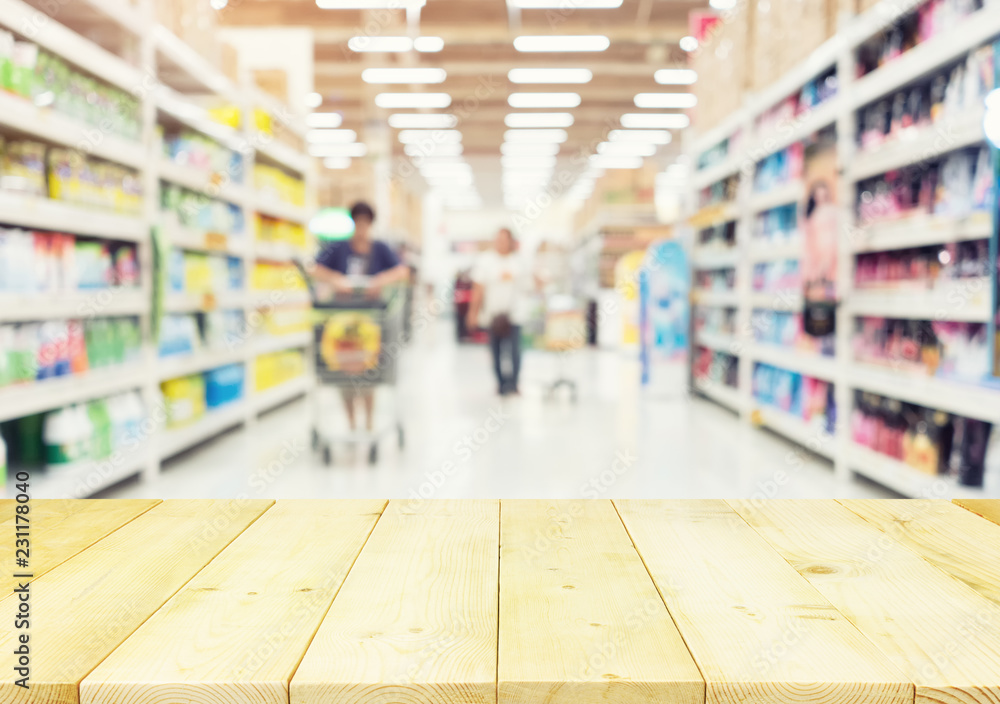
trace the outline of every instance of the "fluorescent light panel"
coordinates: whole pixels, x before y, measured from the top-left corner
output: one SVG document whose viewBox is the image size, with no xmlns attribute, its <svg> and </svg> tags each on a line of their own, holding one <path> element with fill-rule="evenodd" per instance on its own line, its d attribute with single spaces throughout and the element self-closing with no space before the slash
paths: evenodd
<svg viewBox="0 0 1000 704">
<path fill-rule="evenodd" d="M 558 83 L 573 84 L 582 84 L 589 83 L 593 77 L 592 71 L 585 68 L 516 68 L 509 71 L 508 78 L 511 82 L 519 84 L 554 84 Z"/>
<path fill-rule="evenodd" d="M 375 96 L 375 102 L 378 107 L 389 109 L 423 108 L 436 109 L 447 108 L 451 103 L 451 96 L 446 93 L 382 93 Z"/>
<path fill-rule="evenodd" d="M 323 96 L 317 92 L 309 92 L 304 98 L 304 103 L 307 108 L 316 108 L 323 104 Z"/>
<path fill-rule="evenodd" d="M 553 156 L 559 153 L 560 145 L 553 143 L 539 143 L 503 142 L 500 147 L 501 153 L 505 155 Z"/>
<path fill-rule="evenodd" d="M 349 168 L 352 162 L 351 157 L 328 157 L 322 162 L 327 169 L 340 170 Z"/>
<path fill-rule="evenodd" d="M 597 145 L 597 153 L 602 155 L 625 156 L 635 156 L 646 157 L 653 156 L 658 148 L 654 145 L 637 142 L 603 142 Z"/>
<path fill-rule="evenodd" d="M 621 116 L 621 123 L 623 127 L 631 129 L 682 129 L 690 126 L 690 120 L 687 115 L 679 114 L 630 113 Z"/>
<path fill-rule="evenodd" d="M 338 128 L 343 124 L 343 117 L 340 113 L 330 112 L 328 113 L 312 113 L 306 116 L 306 123 L 307 127 L 312 128 L 333 129 Z"/>
<path fill-rule="evenodd" d="M 634 101 L 636 107 L 641 108 L 664 109 L 681 109 L 694 107 L 697 103 L 697 99 L 695 95 L 690 93 L 640 93 L 635 96 Z"/>
<path fill-rule="evenodd" d="M 458 143 L 452 144 L 439 144 L 426 146 L 418 144 L 406 144 L 404 147 L 404 153 L 411 157 L 422 156 L 428 157 L 433 156 L 457 156 L 462 154 L 464 150 L 463 144 Z"/>
<path fill-rule="evenodd" d="M 505 123 L 507 127 L 516 128 L 564 128 L 574 125 L 574 116 L 570 113 L 510 113 L 505 116 Z"/>
<path fill-rule="evenodd" d="M 355 52 L 406 52 L 412 50 L 413 46 L 413 41 L 410 37 L 400 36 L 370 37 L 371 36 L 355 36 L 348 40 L 348 48 Z"/>
<path fill-rule="evenodd" d="M 343 144 L 355 142 L 357 138 L 357 134 L 354 130 L 346 129 L 312 129 L 307 132 L 306 138 L 309 143 L 314 144 Z"/>
<path fill-rule="evenodd" d="M 447 78 L 447 72 L 440 68 L 369 68 L 362 71 L 362 81 L 371 84 L 434 84 L 441 83 Z"/>
<path fill-rule="evenodd" d="M 404 144 L 443 144 L 447 143 L 452 144 L 461 142 L 462 138 L 461 132 L 456 130 L 401 130 L 398 135 L 399 141 Z"/>
<path fill-rule="evenodd" d="M 415 39 L 413 43 L 413 48 L 417 51 L 423 53 L 434 53 L 442 51 L 445 43 L 442 37 L 430 36 L 423 36 Z"/>
<path fill-rule="evenodd" d="M 561 143 L 566 141 L 568 137 L 567 131 L 561 129 L 511 129 L 504 133 L 505 142 L 514 143 Z"/>
<path fill-rule="evenodd" d="M 672 138 L 670 132 L 663 130 L 612 130 L 608 136 L 608 142 L 637 142 L 649 144 L 667 144 L 671 142 Z"/>
<path fill-rule="evenodd" d="M 592 155 L 590 158 L 591 163 L 601 168 L 608 169 L 637 169 L 642 167 L 643 163 L 643 158 L 638 156 L 632 157 L 627 156 L 623 157 L 598 155 Z"/>
<path fill-rule="evenodd" d="M 606 50 L 610 45 L 610 40 L 604 35 L 569 35 L 563 36 L 525 35 L 514 38 L 514 48 L 521 52 L 597 52 Z"/>
<path fill-rule="evenodd" d="M 557 159 L 553 156 L 505 156 L 501 158 L 501 165 L 505 168 L 510 168 L 517 169 L 518 167 L 531 169 L 534 168 L 550 168 L 555 166 Z"/>
<path fill-rule="evenodd" d="M 396 129 L 445 129 L 454 128 L 457 124 L 457 119 L 454 115 L 442 114 L 402 113 L 389 115 L 388 122 L 390 126 Z"/>
<path fill-rule="evenodd" d="M 697 79 L 697 72 L 691 69 L 659 69 L 654 74 L 654 79 L 656 83 L 663 85 L 690 85 L 695 83 Z"/>
<path fill-rule="evenodd" d="M 515 108 L 572 108 L 580 106 L 581 98 L 578 93 L 566 92 L 568 93 L 513 93 L 508 96 L 508 104 Z"/>
</svg>

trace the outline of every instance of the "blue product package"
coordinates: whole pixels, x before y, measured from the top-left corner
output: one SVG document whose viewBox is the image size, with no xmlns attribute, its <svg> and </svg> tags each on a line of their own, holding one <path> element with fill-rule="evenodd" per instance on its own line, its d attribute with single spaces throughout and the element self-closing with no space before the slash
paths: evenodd
<svg viewBox="0 0 1000 704">
<path fill-rule="evenodd" d="M 216 408 L 239 399 L 243 396 L 245 372 L 243 364 L 233 364 L 205 372 L 206 396 L 206 405 L 210 408 Z"/>
</svg>

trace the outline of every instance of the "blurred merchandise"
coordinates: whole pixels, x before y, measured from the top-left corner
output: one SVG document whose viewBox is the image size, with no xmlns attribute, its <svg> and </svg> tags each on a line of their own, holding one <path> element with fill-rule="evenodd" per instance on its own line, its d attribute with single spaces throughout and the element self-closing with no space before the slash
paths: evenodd
<svg viewBox="0 0 1000 704">
<path fill-rule="evenodd" d="M 733 220 L 710 227 L 699 230 L 697 234 L 697 246 L 706 250 L 721 251 L 730 250 L 736 246 L 736 224 Z"/>
<path fill-rule="evenodd" d="M 694 311 L 694 328 L 696 332 L 703 332 L 722 335 L 735 335 L 736 329 L 737 310 L 733 308 L 707 307 L 696 307 Z"/>
<path fill-rule="evenodd" d="M 732 354 L 703 347 L 696 347 L 693 362 L 693 372 L 695 379 L 700 381 L 719 384 L 735 389 L 738 385 L 738 358 Z"/>
<path fill-rule="evenodd" d="M 299 269 L 293 264 L 283 264 L 258 261 L 254 266 L 251 281 L 251 288 L 260 291 L 306 291 L 307 287 Z"/>
<path fill-rule="evenodd" d="M 278 168 L 264 164 L 256 163 L 254 167 L 254 186 L 259 196 L 267 199 L 298 206 L 305 206 L 305 182 L 300 178 L 292 175 Z"/>
<path fill-rule="evenodd" d="M 798 220 L 798 204 L 792 203 L 764 211 L 755 215 L 753 236 L 755 243 L 765 244 L 791 242 L 799 240 L 800 232 Z"/>
<path fill-rule="evenodd" d="M 167 273 L 171 291 L 198 294 L 205 293 L 222 293 L 228 291 L 240 291 L 243 287 L 243 263 L 239 258 L 175 249 L 170 252 L 168 260 Z"/>
<path fill-rule="evenodd" d="M 302 225 L 275 218 L 268 217 L 260 214 L 255 214 L 255 239 L 260 242 L 280 243 L 304 250 L 307 245 L 307 239 L 306 230 Z"/>
<path fill-rule="evenodd" d="M 753 189 L 755 193 L 765 193 L 789 184 L 794 181 L 801 179 L 804 173 L 804 165 L 805 145 L 801 142 L 796 142 L 791 145 L 766 157 L 762 161 L 758 162 L 753 181 Z"/>
<path fill-rule="evenodd" d="M 735 281 L 736 273 L 734 268 L 709 269 L 696 270 L 694 278 L 695 289 L 702 291 L 731 291 L 735 290 Z"/>
<path fill-rule="evenodd" d="M 920 374 L 973 382 L 981 381 L 989 375 L 989 349 L 986 325 L 978 323 L 884 319 L 886 318 L 856 318 L 853 344 L 855 359 L 865 363 L 883 365 L 899 373 Z"/>
<path fill-rule="evenodd" d="M 836 421 L 836 404 L 833 384 L 794 372 L 769 365 L 757 363 L 754 368 L 752 386 L 753 399 L 763 405 L 774 407 L 820 429 L 824 433 L 834 433 Z"/>
<path fill-rule="evenodd" d="M 243 210 L 237 205 L 213 198 L 207 196 L 171 183 L 161 182 L 160 196 L 161 200 L 160 209 L 165 224 L 172 220 L 182 227 L 205 232 L 219 233 L 229 235 L 242 235 L 245 230 Z"/>
<path fill-rule="evenodd" d="M 752 277 L 752 287 L 755 292 L 768 293 L 775 293 L 797 291 L 801 286 L 800 264 L 798 259 L 789 259 L 776 261 L 759 262 L 754 265 Z"/>
<path fill-rule="evenodd" d="M 988 240 L 980 240 L 882 252 L 857 254 L 855 273 L 855 288 L 905 288 L 909 287 L 930 288 L 944 280 L 971 279 L 991 276 Z"/>
<path fill-rule="evenodd" d="M 163 135 L 163 155 L 170 161 L 179 165 L 210 173 L 219 177 L 220 182 L 243 183 L 243 158 L 239 153 L 222 146 L 214 140 L 191 130 L 183 129 L 176 133 Z"/>
<path fill-rule="evenodd" d="M 755 309 L 752 314 L 751 321 L 755 342 L 776 346 L 809 354 L 832 357 L 835 352 L 835 335 L 819 337 L 806 334 L 803 328 L 802 314 L 798 312 L 777 311 L 769 309 Z"/>
<path fill-rule="evenodd" d="M 306 370 L 305 357 L 304 352 L 300 350 L 288 350 L 260 356 L 255 361 L 255 390 L 259 392 L 274 388 L 282 384 L 303 376 Z"/>
</svg>

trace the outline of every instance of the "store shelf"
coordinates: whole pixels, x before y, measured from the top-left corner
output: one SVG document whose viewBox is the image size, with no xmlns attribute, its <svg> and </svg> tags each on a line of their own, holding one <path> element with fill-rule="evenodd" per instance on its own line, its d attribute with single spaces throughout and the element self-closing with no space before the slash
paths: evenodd
<svg viewBox="0 0 1000 704">
<path fill-rule="evenodd" d="M 258 193 L 254 201 L 255 209 L 262 214 L 271 217 L 302 225 L 308 225 L 309 216 L 306 207 L 298 206 L 273 199 Z"/>
<path fill-rule="evenodd" d="M 802 202 L 805 196 L 805 186 L 803 181 L 797 180 L 791 183 L 778 187 L 766 192 L 753 194 L 749 201 L 749 210 L 753 213 L 760 213 L 784 205 Z"/>
<path fill-rule="evenodd" d="M 306 332 L 277 336 L 264 336 L 254 341 L 252 346 L 253 354 L 256 356 L 297 348 L 303 348 L 309 346 L 313 340 L 313 333 L 308 331 Z"/>
<path fill-rule="evenodd" d="M 704 380 L 695 380 L 694 385 L 695 390 L 722 406 L 737 413 L 741 413 L 745 407 L 745 403 L 738 390 L 721 383 Z"/>
<path fill-rule="evenodd" d="M 73 404 L 113 395 L 121 392 L 139 388 L 144 384 L 146 377 L 143 369 L 138 363 L 94 370 L 81 374 L 43 380 L 28 384 L 17 385 L 0 388 L 0 422 L 31 415 Z"/>
<path fill-rule="evenodd" d="M 149 230 L 141 218 L 122 215 L 54 200 L 0 190 L 0 223 L 6 225 L 133 242 L 145 241 L 149 236 Z"/>
<path fill-rule="evenodd" d="M 753 147 L 747 153 L 747 158 L 756 161 L 803 140 L 835 123 L 843 107 L 843 99 L 838 96 L 828 100 L 810 111 L 789 120 L 783 121 L 781 125 L 762 135 L 758 136 Z M 813 73 L 814 75 L 829 67 L 828 65 Z"/>
<path fill-rule="evenodd" d="M 692 291 L 692 301 L 694 305 L 732 307 L 738 306 L 740 302 L 740 297 L 738 292 L 734 290 L 722 291 L 704 291 L 696 289 Z"/>
<path fill-rule="evenodd" d="M 953 151 L 984 142 L 985 138 L 983 128 L 984 109 L 978 109 L 953 120 L 943 120 L 941 124 L 904 131 L 894 140 L 868 152 L 860 150 L 850 162 L 848 173 L 850 181 L 858 181 L 877 176 L 902 167 L 929 161 Z"/>
<path fill-rule="evenodd" d="M 157 362 L 157 378 L 162 381 L 195 374 L 244 361 L 246 356 L 245 350 L 242 346 L 232 350 L 206 350 L 184 355 L 174 355 L 164 358 L 159 358 Z"/>
<path fill-rule="evenodd" d="M 312 386 L 309 376 L 303 376 L 265 391 L 255 393 L 251 401 L 255 413 L 263 413 L 286 403 L 307 393 Z"/>
<path fill-rule="evenodd" d="M 737 153 L 726 158 L 724 161 L 696 172 L 692 176 L 692 184 L 693 188 L 700 190 L 739 172 L 747 161 L 745 155 L 741 153 Z"/>
<path fill-rule="evenodd" d="M 696 331 L 694 338 L 695 345 L 739 356 L 741 343 L 738 343 L 734 335 L 703 331 Z"/>
<path fill-rule="evenodd" d="M 227 177 L 223 174 L 217 174 L 177 164 L 163 157 L 159 163 L 159 175 L 164 180 L 184 187 L 212 198 L 220 199 L 244 207 L 247 199 L 247 191 L 241 186 L 224 182 Z"/>
<path fill-rule="evenodd" d="M 913 288 L 873 289 L 856 289 L 847 297 L 847 305 L 851 315 L 912 319 L 987 323 L 991 316 L 990 280 L 986 278 L 948 280 L 931 289 Z"/>
<path fill-rule="evenodd" d="M 158 55 L 158 70 L 163 74 L 169 74 L 173 83 L 184 83 L 186 89 L 193 93 L 206 92 L 213 93 L 235 104 L 242 104 L 243 97 L 235 84 L 211 63 L 164 26 L 158 25 L 153 29 L 153 42 Z"/>
<path fill-rule="evenodd" d="M 113 288 L 99 291 L 67 294 L 0 294 L 0 322 L 40 321 L 45 320 L 140 315 L 150 307 L 147 296 L 142 290 Z"/>
<path fill-rule="evenodd" d="M 30 483 L 32 495 L 52 499 L 80 499 L 90 497 L 111 486 L 143 471 L 149 458 L 148 453 L 141 450 L 127 453 L 113 453 L 111 457 L 101 460 L 90 460 L 56 468 L 31 471 Z"/>
<path fill-rule="evenodd" d="M 246 151 L 247 140 L 232 128 L 214 121 L 205 109 L 200 106 L 186 100 L 178 94 L 165 86 L 160 86 L 157 91 L 155 101 L 157 108 L 166 115 L 183 124 L 193 130 L 212 138 L 221 145 L 235 151 L 242 153 Z"/>
<path fill-rule="evenodd" d="M 825 357 L 818 354 L 766 344 L 755 344 L 750 347 L 749 356 L 755 361 L 829 382 L 836 381 L 837 369 L 835 358 Z"/>
<path fill-rule="evenodd" d="M 161 434 L 159 441 L 159 451 L 160 459 L 167 459 L 201 443 L 225 431 L 240 425 L 247 419 L 247 399 L 240 399 L 208 412 L 201 418 L 189 425 L 178 428 L 166 430 Z"/>
<path fill-rule="evenodd" d="M 790 259 L 797 260 L 801 258 L 803 245 L 801 240 L 797 238 L 781 242 L 767 243 L 752 243 L 748 250 L 748 254 L 750 261 L 755 262 L 788 260 Z"/>
<path fill-rule="evenodd" d="M 164 308 L 167 312 L 176 313 L 210 312 L 216 310 L 224 310 L 241 309 L 245 307 L 247 300 L 246 291 L 229 291 L 215 294 L 209 293 L 168 293 Z"/>
<path fill-rule="evenodd" d="M 848 454 L 848 465 L 853 472 L 872 480 L 908 498 L 948 499 L 957 498 L 986 498 L 993 496 L 982 489 L 961 486 L 951 477 L 926 474 L 898 460 L 852 442 Z"/>
<path fill-rule="evenodd" d="M 161 225 L 162 231 L 167 241 L 174 246 L 182 249 L 196 251 L 212 253 L 220 253 L 240 257 L 246 256 L 248 247 L 245 235 L 228 235 L 220 233 L 206 232 L 183 227 L 174 222 Z"/>
<path fill-rule="evenodd" d="M 836 444 L 834 436 L 825 430 L 809 424 L 800 418 L 770 406 L 763 406 L 754 409 L 753 414 L 754 422 L 788 439 L 818 455 L 831 459 L 835 456 Z"/>
<path fill-rule="evenodd" d="M 274 242 L 255 242 L 253 245 L 253 254 L 256 259 L 278 262 L 284 262 L 301 261 L 306 258 L 306 254 L 303 249 L 286 243 Z"/>
<path fill-rule="evenodd" d="M 734 202 L 729 202 L 706 206 L 690 217 L 688 221 L 691 226 L 698 228 L 707 228 L 728 222 L 739 220 L 741 216 L 741 212 L 739 204 Z"/>
<path fill-rule="evenodd" d="M 725 249 L 717 247 L 709 248 L 701 248 L 695 247 L 692 253 L 692 263 L 694 268 L 706 270 L 715 269 L 732 268 L 736 266 L 741 258 L 741 250 L 737 247 Z"/>
<path fill-rule="evenodd" d="M 903 55 L 854 82 L 851 91 L 853 108 L 859 109 L 968 54 L 971 48 L 986 42 L 1000 34 L 1000 14 L 993 8 L 986 8 L 973 14 L 951 29 L 906 51 Z"/>
<path fill-rule="evenodd" d="M 26 99 L 0 91 L 0 127 L 16 131 L 45 142 L 74 149 L 84 148 L 88 155 L 141 170 L 145 163 L 142 145 L 103 132 L 100 128 L 84 124 L 50 109 L 37 107 Z"/>
<path fill-rule="evenodd" d="M 794 312 L 801 312 L 804 306 L 804 302 L 800 291 L 783 291 L 772 293 L 753 293 L 750 297 L 750 304 L 753 309 L 759 309 Z"/>
<path fill-rule="evenodd" d="M 310 157 L 305 154 L 298 152 L 286 145 L 276 141 L 274 136 L 257 133 L 251 137 L 251 143 L 256 146 L 257 156 L 278 166 L 286 168 L 303 175 L 307 172 L 310 162 Z"/>
<path fill-rule="evenodd" d="M 992 223 L 988 213 L 976 213 L 966 218 L 958 219 L 926 215 L 870 224 L 866 227 L 855 231 L 848 241 L 853 252 L 886 251 L 983 239 L 988 239 L 992 233 Z"/>
<path fill-rule="evenodd" d="M 993 423 L 1000 423 L 1000 384 L 992 387 L 934 377 L 896 372 L 872 365 L 854 364 L 849 368 L 848 377 L 851 387 L 934 409 Z"/>
<path fill-rule="evenodd" d="M 132 92 L 144 84 L 142 73 L 118 57 L 94 43 L 69 29 L 50 17 L 44 16 L 44 31 L 35 32 L 31 39 L 34 43 L 104 81 L 128 92 Z M 19 33 L 25 29 L 36 27 L 40 14 L 35 8 L 19 0 L 0 0 L 0 25 Z M 111 0 L 105 0 L 99 4 L 105 5 Z"/>
</svg>

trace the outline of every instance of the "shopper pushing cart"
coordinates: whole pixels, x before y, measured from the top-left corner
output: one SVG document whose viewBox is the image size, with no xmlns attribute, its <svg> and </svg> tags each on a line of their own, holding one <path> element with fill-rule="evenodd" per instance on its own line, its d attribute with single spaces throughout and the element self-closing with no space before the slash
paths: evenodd
<svg viewBox="0 0 1000 704">
<path fill-rule="evenodd" d="M 402 297 L 393 291 L 394 285 L 407 282 L 410 272 L 387 244 L 370 236 L 376 213 L 367 203 L 359 202 L 352 206 L 350 213 L 355 226 L 351 239 L 331 243 L 321 250 L 314 265 L 307 268 L 310 279 L 333 290 L 334 296 L 328 300 L 311 287 L 316 315 L 316 355 L 317 377 L 323 382 L 340 386 L 353 441 L 371 439 L 370 462 L 377 461 L 377 441 L 381 433 L 376 433 L 374 425 L 374 395 L 376 385 L 395 383 L 395 350 L 388 354 L 385 343 L 401 333 Z M 314 443 L 322 447 L 326 464 L 332 463 L 331 437 L 325 442 L 319 426 L 319 413 L 317 409 L 314 425 Z M 358 430 L 356 405 L 359 399 L 363 404 L 365 416 L 365 431 Z M 401 446 L 403 439 L 402 424 L 396 422 Z"/>
</svg>

